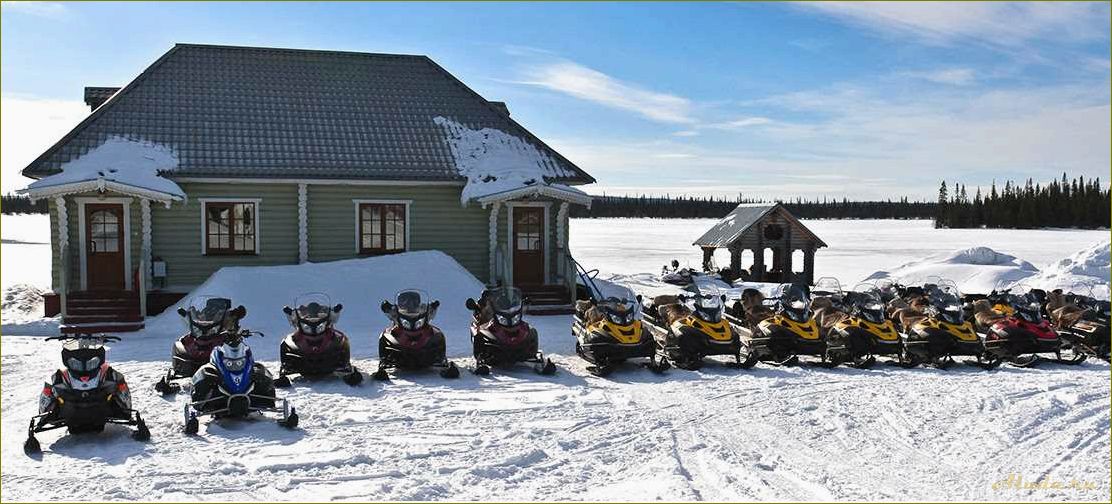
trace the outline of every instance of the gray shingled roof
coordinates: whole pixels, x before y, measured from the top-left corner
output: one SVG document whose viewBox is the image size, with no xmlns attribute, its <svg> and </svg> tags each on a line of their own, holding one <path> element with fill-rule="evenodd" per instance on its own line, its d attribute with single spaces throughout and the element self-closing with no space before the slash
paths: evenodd
<svg viewBox="0 0 1112 504">
<path fill-rule="evenodd" d="M 740 237 L 752 226 L 760 221 L 768 214 L 778 209 L 788 219 L 797 224 L 814 238 L 820 247 L 826 247 L 825 243 L 815 235 L 779 204 L 740 204 L 695 241 L 693 244 L 700 247 L 715 247 L 720 248 L 728 246 Z"/>
<path fill-rule="evenodd" d="M 456 169 L 444 130 L 432 120 L 439 115 L 475 129 L 496 128 L 530 142 L 555 160 L 541 168 L 547 176 L 564 183 L 592 183 L 594 179 L 546 145 L 426 56 L 397 55 L 305 50 L 178 44 L 22 171 L 34 179 L 59 171 L 61 164 L 88 151 L 113 136 L 132 137 L 168 145 L 178 152 L 181 162 L 174 176 L 302 178 L 349 178 L 395 180 L 463 180 Z"/>
</svg>

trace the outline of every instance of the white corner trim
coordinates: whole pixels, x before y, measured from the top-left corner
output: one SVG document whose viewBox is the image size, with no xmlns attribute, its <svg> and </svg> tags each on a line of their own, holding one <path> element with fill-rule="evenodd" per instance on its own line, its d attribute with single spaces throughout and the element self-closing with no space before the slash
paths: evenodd
<svg viewBox="0 0 1112 504">
<path fill-rule="evenodd" d="M 299 263 L 304 263 L 308 261 L 308 210 L 307 206 L 308 202 L 307 184 L 298 184 L 298 245 Z"/>
<path fill-rule="evenodd" d="M 552 202 L 546 201 L 544 202 L 504 202 L 508 209 L 507 216 L 507 240 L 508 260 L 507 258 L 508 269 L 506 274 L 507 280 L 507 285 L 513 285 L 513 260 L 516 247 L 513 237 L 514 207 L 544 207 L 544 214 L 542 234 L 544 241 L 544 270 L 543 283 L 550 283 L 550 256 L 551 250 L 550 245 L 549 234 L 550 209 Z"/>
<path fill-rule="evenodd" d="M 261 206 L 262 198 L 209 197 L 197 198 L 200 203 L 200 252 L 202 256 L 207 256 L 206 207 L 206 203 L 254 203 L 255 207 L 254 218 L 254 237 L 255 255 L 261 255 Z"/>
<path fill-rule="evenodd" d="M 77 203 L 78 217 L 78 224 L 80 284 L 81 290 L 88 290 L 87 278 L 88 274 L 87 269 L 87 242 L 86 237 L 85 208 L 86 204 L 120 204 L 123 208 L 123 229 L 124 241 L 122 245 L 124 254 L 124 262 L 123 283 L 125 290 L 132 290 L 132 286 L 129 280 L 132 268 L 131 257 L 130 206 L 133 198 L 127 197 L 107 197 L 103 198 L 93 197 L 76 197 L 72 199 Z"/>
<path fill-rule="evenodd" d="M 412 223 L 412 217 L 411 208 L 412 200 L 392 199 L 352 199 L 354 210 L 354 223 L 355 227 L 354 234 L 354 253 L 358 256 L 361 250 L 360 221 L 360 205 L 365 204 L 400 204 L 405 206 L 405 232 L 403 252 L 408 252 L 410 249 L 410 239 Z"/>
</svg>

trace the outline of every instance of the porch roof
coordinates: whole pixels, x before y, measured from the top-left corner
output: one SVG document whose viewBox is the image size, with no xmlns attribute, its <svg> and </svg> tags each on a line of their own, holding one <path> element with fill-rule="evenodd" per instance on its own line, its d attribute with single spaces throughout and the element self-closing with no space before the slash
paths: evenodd
<svg viewBox="0 0 1112 504">
<path fill-rule="evenodd" d="M 561 184 L 539 184 L 529 185 L 497 192 L 474 198 L 484 207 L 492 203 L 506 201 L 526 197 L 546 197 L 590 207 L 593 199 L 591 195 L 573 187 Z"/>
</svg>

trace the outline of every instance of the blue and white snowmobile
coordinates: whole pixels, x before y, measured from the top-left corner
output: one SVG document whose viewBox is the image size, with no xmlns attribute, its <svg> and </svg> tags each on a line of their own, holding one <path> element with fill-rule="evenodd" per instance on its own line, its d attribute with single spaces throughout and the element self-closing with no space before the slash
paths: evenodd
<svg viewBox="0 0 1112 504">
<path fill-rule="evenodd" d="M 246 418 L 252 413 L 280 413 L 279 425 L 291 429 L 298 426 L 298 414 L 286 399 L 277 399 L 273 377 L 262 364 L 255 362 L 251 350 L 244 340 L 248 337 L 262 334 L 244 330 L 224 334 L 224 343 L 211 352 L 209 363 L 201 367 L 192 378 L 191 402 L 184 407 L 185 429 L 186 434 L 196 434 L 199 428 L 198 417 L 211 416 L 218 418 Z"/>
</svg>

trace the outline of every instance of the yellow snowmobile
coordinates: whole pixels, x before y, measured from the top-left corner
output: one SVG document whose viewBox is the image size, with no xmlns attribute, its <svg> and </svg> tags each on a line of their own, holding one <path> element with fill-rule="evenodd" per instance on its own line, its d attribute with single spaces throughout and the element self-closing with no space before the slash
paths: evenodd
<svg viewBox="0 0 1112 504">
<path fill-rule="evenodd" d="M 774 315 L 757 323 L 749 344 L 751 354 L 758 360 L 775 365 L 793 365 L 799 363 L 799 356 L 804 355 L 818 356 L 821 360 L 819 364 L 824 367 L 835 367 L 843 361 L 842 352 L 837 349 L 832 352 L 818 325 L 811 308 L 810 295 L 799 285 L 784 284 L 777 288 L 776 295 L 766 300 L 774 303 Z"/>
<path fill-rule="evenodd" d="M 852 347 L 858 356 L 853 365 L 857 367 L 867 367 L 874 363 L 877 355 L 895 356 L 895 363 L 909 367 L 912 363 L 903 359 L 903 343 L 894 323 L 886 317 L 885 308 L 881 292 L 871 284 L 859 284 L 853 290 L 844 294 L 841 302 L 847 316 L 833 325 L 829 337 L 835 336 L 847 342 L 847 346 Z"/>
<path fill-rule="evenodd" d="M 659 297 L 644 308 L 644 319 L 669 363 L 681 369 L 696 370 L 702 367 L 705 357 L 716 355 L 731 355 L 736 360 L 729 366 L 744 369 L 750 368 L 758 361 L 741 342 L 741 334 L 724 315 L 725 295 L 721 294 L 715 286 L 704 286 L 701 292 L 697 284 L 691 287 L 691 293 Z"/>
<path fill-rule="evenodd" d="M 634 296 L 636 301 L 629 299 L 630 290 L 624 288 L 616 295 L 604 295 L 593 279 L 599 270 L 586 271 L 577 261 L 578 273 L 590 299 L 576 301 L 572 332 L 576 339 L 576 353 L 590 364 L 586 370 L 596 376 L 607 376 L 621 363 L 630 359 L 647 358 L 645 366 L 655 373 L 662 373 L 670 366 L 658 353 L 656 344 L 651 335 L 643 328 L 639 310 L 641 295 Z"/>
</svg>

